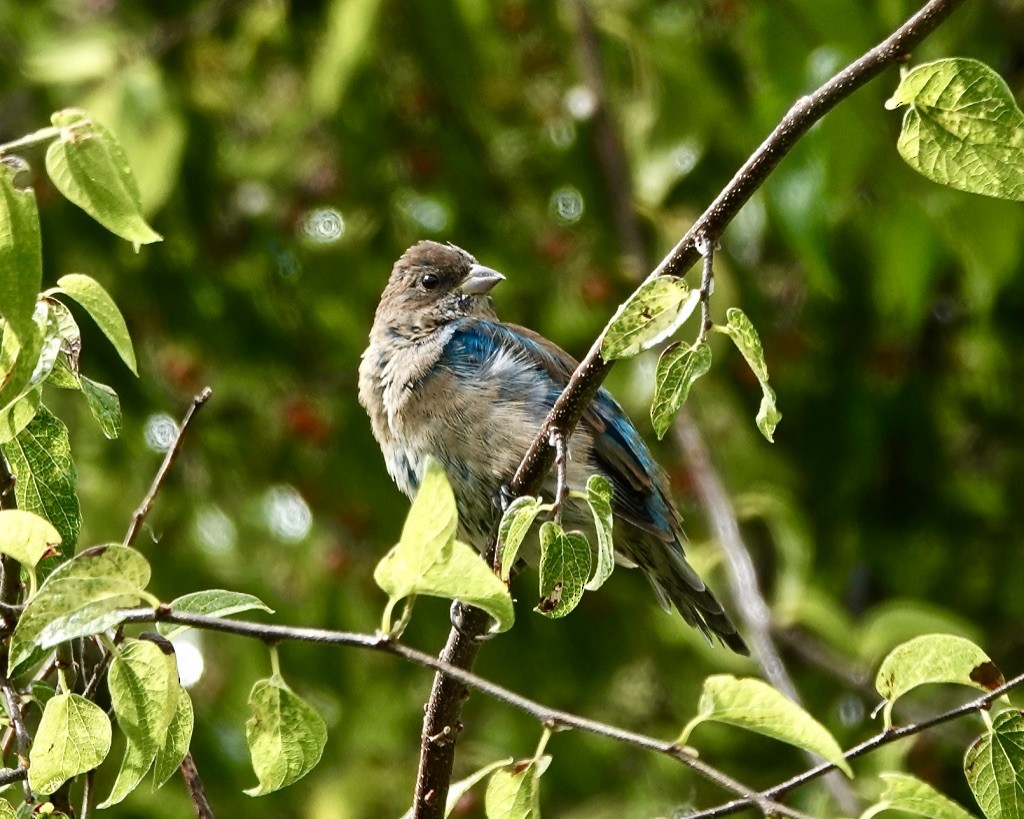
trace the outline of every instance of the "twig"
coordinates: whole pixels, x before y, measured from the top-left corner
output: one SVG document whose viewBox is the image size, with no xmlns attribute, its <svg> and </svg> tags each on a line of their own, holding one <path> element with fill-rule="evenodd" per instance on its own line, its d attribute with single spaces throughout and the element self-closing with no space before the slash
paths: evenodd
<svg viewBox="0 0 1024 819">
<path fill-rule="evenodd" d="M 0 604 L 4 608 L 0 609 L 3 620 L 3 632 L 11 632 L 16 626 L 19 612 L 14 609 L 19 603 L 21 587 L 20 563 L 11 557 L 3 554 L 0 559 Z M 14 490 L 16 479 L 4 454 L 0 450 L 0 510 L 17 509 L 17 502 Z"/>
<path fill-rule="evenodd" d="M 237 635 L 271 643 L 295 641 L 362 648 L 397 656 L 443 674 L 445 680 L 456 681 L 536 718 L 541 723 L 552 728 L 575 729 L 611 739 L 642 749 L 658 752 L 670 757 L 726 789 L 749 791 L 750 789 L 693 756 L 691 750 L 670 742 L 633 732 L 546 706 L 446 661 L 391 639 L 382 633 L 372 634 L 270 624 L 173 611 L 166 607 L 155 608 L 141 607 L 122 611 L 125 624 L 163 622 Z M 919 733 L 962 716 L 986 709 L 999 697 L 1024 684 L 1024 674 L 1020 674 L 999 687 L 960 706 L 926 719 L 879 734 L 845 752 L 844 759 L 853 759 L 896 740 Z M 708 819 L 733 813 L 756 804 L 767 807 L 762 800 L 772 801 L 771 810 L 792 816 L 795 812 L 775 802 L 793 789 L 838 768 L 834 763 L 823 763 L 756 795 L 752 795 L 694 815 L 690 819 Z"/>
<path fill-rule="evenodd" d="M 801 137 L 836 104 L 903 57 L 944 21 L 964 0 L 932 0 L 888 38 L 833 77 L 812 94 L 800 99 L 724 188 L 722 192 L 648 278 L 668 274 L 683 275 L 697 259 L 696 238 L 717 239 L 739 211 Z M 555 403 L 508 486 L 514 496 L 536 494 L 551 467 L 554 454 L 549 440 L 553 430 L 569 436 L 613 365 L 600 357 L 600 335 Z M 454 739 L 435 753 L 428 742 L 422 746 L 413 819 L 442 819 L 454 755 Z M 457 687 L 447 687 L 441 675 L 437 676 L 427 707 L 423 735 L 429 738 L 456 724 L 461 710 L 461 690 Z M 473 641 L 471 636 L 452 630 L 444 652 L 466 658 L 465 668 L 471 667 L 478 650 L 467 651 L 461 643 Z M 440 784 L 428 792 L 421 790 L 424 781 Z M 439 697 L 460 694 L 455 700 L 439 703 Z M 484 558 L 493 562 L 494 543 Z"/>
<path fill-rule="evenodd" d="M 7 674 L 0 674 L 0 691 L 3 695 L 5 708 L 9 719 L 14 729 L 17 742 L 19 767 L 25 769 L 28 765 L 32 741 L 25 723 L 20 701 L 20 696 L 13 686 Z M 26 801 L 33 801 L 30 787 L 26 778 L 24 785 L 24 792 Z M 4 657 L 4 664 L 6 664 L 6 657 Z"/>
<path fill-rule="evenodd" d="M 555 452 L 554 466 L 556 474 L 556 487 L 553 514 L 556 522 L 561 526 L 563 506 L 568 489 L 567 482 L 568 457 L 566 437 L 557 430 L 551 430 L 552 442 Z"/>
<path fill-rule="evenodd" d="M 668 756 L 728 791 L 742 794 L 780 815 L 797 816 L 797 812 L 760 797 L 751 789 L 697 758 L 691 750 L 670 742 L 623 729 L 543 705 L 442 659 L 396 641 L 381 633 L 370 634 L 268 624 L 173 611 L 166 607 L 154 608 L 143 607 L 124 611 L 124 624 L 164 622 L 238 635 L 270 643 L 297 641 L 362 648 L 394 655 L 438 672 L 447 685 L 459 685 L 463 691 L 470 687 L 532 716 L 544 725 L 555 728 L 580 730 Z M 458 730 L 457 726 L 427 737 L 435 747 L 450 747 Z M 467 614 L 471 616 L 481 610 L 468 608 Z"/>
<path fill-rule="evenodd" d="M 80 813 L 80 819 L 91 819 L 95 810 L 95 769 L 87 772 L 85 776 Z"/>
<path fill-rule="evenodd" d="M 842 758 L 849 760 L 859 757 L 885 745 L 971 713 L 987 710 L 995 700 L 1024 683 L 1024 674 L 1021 674 L 986 694 L 960 706 L 927 719 L 882 732 L 846 751 Z M 790 791 L 839 768 L 834 763 L 825 762 L 764 791 L 760 795 L 774 799 L 779 798 Z M 732 814 L 751 807 L 752 803 L 746 799 L 738 799 L 712 809 L 689 815 L 688 819 L 711 819 Z"/>
<path fill-rule="evenodd" d="M 197 819 L 214 819 L 214 814 L 207 798 L 203 784 L 191 753 L 186 754 L 180 766 L 180 770 L 196 812 Z"/>
<path fill-rule="evenodd" d="M 717 249 L 716 243 L 709 240 L 702 240 L 699 244 L 699 249 L 703 257 L 703 266 L 700 287 L 701 323 L 697 340 L 699 344 L 704 344 L 713 325 L 710 312 L 710 302 L 714 289 L 714 255 Z"/>
<path fill-rule="evenodd" d="M 175 440 L 169 448 L 147 494 L 140 505 L 136 510 L 124 539 L 124 545 L 131 545 L 135 540 L 170 469 L 181 447 L 184 434 L 192 418 L 206 403 L 212 395 L 212 390 L 206 386 L 201 392 L 194 397 L 192 404 L 182 420 L 177 432 Z"/>
<path fill-rule="evenodd" d="M 699 496 L 709 516 L 720 546 L 725 554 L 732 597 L 743 622 L 745 635 L 750 642 L 753 656 L 767 678 L 774 686 L 797 704 L 802 704 L 802 699 L 781 657 L 772 637 L 771 611 L 760 588 L 753 560 L 742 538 L 733 507 L 717 473 L 712 466 L 710 455 L 691 416 L 683 410 L 677 417 L 674 429 L 677 442 L 685 456 Z M 826 785 L 845 815 L 858 814 L 857 798 L 840 773 L 827 777 Z M 712 252 L 709 248 L 705 258 L 705 272 L 710 265 Z M 818 763 L 820 756 L 807 753 L 808 761 Z"/>
</svg>

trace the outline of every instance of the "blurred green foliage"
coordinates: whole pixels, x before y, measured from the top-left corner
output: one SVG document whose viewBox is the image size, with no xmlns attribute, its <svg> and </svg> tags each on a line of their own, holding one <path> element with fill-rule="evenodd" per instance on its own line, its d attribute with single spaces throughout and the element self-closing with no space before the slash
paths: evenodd
<svg viewBox="0 0 1024 819">
<path fill-rule="evenodd" d="M 40 150 L 29 151 L 43 227 L 44 287 L 75 271 L 97 277 L 124 311 L 139 354 L 140 381 L 132 380 L 94 326 L 82 320 L 86 372 L 121 394 L 125 427 L 120 441 L 105 441 L 82 404 L 57 395 L 53 408 L 70 426 L 84 516 L 82 546 L 119 539 L 156 469 L 168 424 L 204 384 L 215 389 L 138 544 L 155 565 L 154 590 L 165 599 L 210 586 L 253 592 L 274 608 L 279 622 L 368 631 L 377 626 L 385 599 L 372 580 L 373 566 L 397 539 L 407 503 L 391 485 L 356 398 L 356 369 L 375 305 L 394 259 L 417 238 L 450 239 L 509 277 L 495 295 L 501 317 L 530 325 L 581 356 L 642 271 L 622 251 L 594 145 L 593 98 L 580 74 L 575 16 L 570 5 L 516 0 L 309 1 L 5 0 L 0 5 L 0 142 L 32 132 L 62 106 L 84 107 L 119 137 L 138 177 L 146 217 L 166 240 L 135 253 L 49 187 Z M 842 104 L 796 148 L 723 237 L 714 317 L 739 304 L 760 331 L 783 419 L 771 447 L 751 423 L 761 390 L 727 339 L 711 338 L 716 363 L 689 398 L 732 495 L 780 627 L 799 629 L 832 657 L 824 669 L 790 648 L 785 653 L 810 710 L 847 745 L 878 728 L 866 715 L 876 700 L 833 670 L 847 667 L 866 680 L 889 647 L 924 631 L 951 631 L 975 638 L 1008 673 L 1024 667 L 1024 524 L 1016 517 L 1024 502 L 1024 277 L 1024 219 L 1019 205 L 942 189 L 907 168 L 894 149 L 900 118 L 881 106 L 899 81 L 893 70 Z M 611 105 L 625 142 L 646 238 L 657 252 L 669 249 L 796 98 L 883 37 L 919 5 L 913 1 L 594 0 Z M 191 691 L 198 721 L 192 748 L 218 816 L 329 817 L 398 816 L 410 801 L 429 674 L 391 658 L 306 645 L 281 646 L 282 673 L 326 718 L 330 737 L 321 765 L 298 785 L 254 802 L 243 727 L 249 688 L 270 669 L 265 648 L 223 635 L 201 636 L 205 673 Z M 531 613 L 535 576 L 522 580 L 517 627 L 486 647 L 477 671 L 543 702 L 662 736 L 674 736 L 693 713 L 703 678 L 715 672 L 754 673 L 749 662 L 707 647 L 676 617 L 665 617 L 641 578 L 621 571 L 570 618 L 552 622 Z M 647 817 L 722 797 L 671 762 L 582 735 L 554 736 L 542 803 L 551 816 Z M 914 55 L 915 62 L 953 54 L 981 59 L 999 71 L 1019 98 L 1024 87 L 1024 8 L 1013 0 L 969 2 Z M 860 773 L 902 766 L 971 805 L 958 760 L 977 727 L 966 721 L 858 762 Z M 468 706 L 456 775 L 505 756 L 531 754 L 540 730 L 530 719 L 474 695 Z M 799 753 L 724 727 L 707 726 L 700 741 L 705 758 L 751 785 L 768 785 L 804 766 Z M 696 565 L 724 590 L 719 556 L 671 439 L 658 451 L 675 479 Z M 648 435 L 654 356 L 619 365 L 608 383 Z M 156 795 L 143 787 L 110 815 L 179 818 L 192 809 L 174 781 Z M 447 605 L 421 600 L 405 639 L 433 651 L 448 630 Z M 814 814 L 821 791 L 814 785 L 795 800 Z M 99 774 L 103 794 L 116 774 L 109 763 Z M 480 815 L 479 793 L 459 813 Z"/>
</svg>

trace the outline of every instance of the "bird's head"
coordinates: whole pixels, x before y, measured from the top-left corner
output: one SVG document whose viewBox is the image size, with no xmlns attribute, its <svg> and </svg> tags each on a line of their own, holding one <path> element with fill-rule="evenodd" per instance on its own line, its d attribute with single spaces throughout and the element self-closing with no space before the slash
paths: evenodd
<svg viewBox="0 0 1024 819">
<path fill-rule="evenodd" d="M 469 254 L 457 246 L 422 240 L 408 249 L 395 264 L 377 310 L 375 323 L 412 338 L 424 335 L 453 320 L 468 316 L 494 316 L 489 295 L 492 288 L 505 278 L 500 273 L 480 264 Z"/>
</svg>

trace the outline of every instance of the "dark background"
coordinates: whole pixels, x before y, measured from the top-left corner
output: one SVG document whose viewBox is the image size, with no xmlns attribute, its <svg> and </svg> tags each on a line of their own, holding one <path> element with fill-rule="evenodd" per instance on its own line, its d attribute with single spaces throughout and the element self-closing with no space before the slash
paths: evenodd
<svg viewBox="0 0 1024 819">
<path fill-rule="evenodd" d="M 509 278 L 495 293 L 499 315 L 535 328 L 581 356 L 643 271 L 623 250 L 599 158 L 573 5 L 465 0 L 336 0 L 332 2 L 118 2 L 111 0 L 0 1 L 0 141 L 46 126 L 51 110 L 83 106 L 121 138 L 141 185 L 146 212 L 166 240 L 134 253 L 50 188 L 38 149 L 27 151 L 41 208 L 46 285 L 74 270 L 98 277 L 122 307 L 139 351 L 141 379 L 134 381 L 84 314 L 83 372 L 118 388 L 126 417 L 122 439 L 106 442 L 76 395 L 49 399 L 70 427 L 85 517 L 82 546 L 120 539 L 161 458 L 148 443 L 165 413 L 177 419 L 202 385 L 214 390 L 138 544 L 155 565 L 154 589 L 164 600 L 199 588 L 226 587 L 262 596 L 279 622 L 372 632 L 386 599 L 371 581 L 374 564 L 396 539 L 408 503 L 391 484 L 356 397 L 356 370 L 377 299 L 395 258 L 420 237 L 454 241 Z M 783 420 L 770 446 L 753 426 L 760 390 L 739 356 L 717 337 L 713 372 L 695 387 L 690 402 L 737 510 L 779 628 L 800 630 L 784 653 L 809 707 L 847 746 L 875 731 L 870 676 L 889 647 L 920 632 L 951 631 L 977 639 L 1008 673 L 1024 667 L 1022 546 L 1024 310 L 1022 206 L 943 189 L 916 175 L 895 153 L 900 116 L 881 107 L 899 79 L 892 69 L 843 104 L 803 140 L 727 231 L 717 262 L 716 319 L 737 304 L 760 329 Z M 794 101 L 887 34 L 918 6 L 905 0 L 708 0 L 591 2 L 610 102 L 623 136 L 644 237 L 657 257 L 671 247 Z M 243 736 L 249 687 L 270 669 L 264 648 L 230 636 L 202 635 L 205 674 L 191 690 L 198 716 L 192 748 L 218 816 L 325 817 L 397 816 L 410 804 L 428 672 L 385 656 L 296 644 L 281 647 L 285 678 L 326 716 L 331 736 L 321 765 L 301 783 L 255 802 L 240 792 L 254 783 Z M 566 620 L 549 622 L 531 612 L 536 575 L 521 577 L 516 629 L 485 647 L 478 671 L 544 703 L 671 739 L 693 714 L 702 678 L 711 673 L 758 674 L 753 664 L 706 646 L 675 617 L 665 617 L 643 579 L 622 570 Z M 659 817 L 724 797 L 671 762 L 591 736 L 556 735 L 541 800 L 549 816 Z M 1024 11 L 1014 0 L 969 1 L 913 57 L 972 56 L 993 65 L 1019 95 L 1024 84 Z M 906 768 L 972 806 L 959 759 L 980 726 L 974 717 L 878 753 L 856 765 L 866 797 L 878 792 L 874 771 Z M 737 730 L 705 725 L 691 737 L 707 760 L 754 787 L 769 785 L 805 766 L 796 750 Z M 475 695 L 468 705 L 456 773 L 534 749 L 540 728 L 527 717 Z M 674 478 L 695 564 L 724 592 L 722 557 L 670 438 L 655 449 Z M 654 355 L 617 366 L 607 383 L 648 437 Z M 180 818 L 191 810 L 179 781 L 152 795 L 146 785 L 110 815 Z M 423 599 L 405 639 L 434 652 L 448 631 L 446 605 Z M 945 707 L 967 691 L 933 688 L 908 697 L 909 711 Z M 801 793 L 803 809 L 824 814 L 818 785 Z M 99 776 L 103 794 L 116 771 L 117 748 Z"/>
</svg>

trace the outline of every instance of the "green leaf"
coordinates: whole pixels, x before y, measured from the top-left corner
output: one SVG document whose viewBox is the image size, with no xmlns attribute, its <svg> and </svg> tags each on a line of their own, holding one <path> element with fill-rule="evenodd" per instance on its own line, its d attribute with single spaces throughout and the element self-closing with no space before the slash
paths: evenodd
<svg viewBox="0 0 1024 819">
<path fill-rule="evenodd" d="M 34 739 L 29 758 L 29 780 L 32 790 L 41 794 L 53 793 L 66 780 L 95 768 L 102 762 L 110 749 L 112 734 L 110 722 L 102 708 L 76 694 L 61 694 L 48 700 Z"/>
<path fill-rule="evenodd" d="M 122 423 L 122 417 L 119 399 L 115 391 L 108 386 L 91 380 L 84 376 L 79 376 L 80 387 L 93 416 L 98 422 L 105 437 L 112 440 L 119 436 Z"/>
<path fill-rule="evenodd" d="M 0 800 L 0 819 L 17 819 L 17 814 L 15 808 L 8 802 Z"/>
<path fill-rule="evenodd" d="M 763 395 L 756 421 L 758 428 L 769 442 L 773 442 L 774 431 L 782 417 L 776 406 L 776 396 L 769 384 L 763 348 L 758 334 L 747 316 L 739 308 L 729 308 L 726 314 L 728 323 L 724 326 L 714 325 L 716 330 L 730 337 L 759 381 Z"/>
<path fill-rule="evenodd" d="M 123 361 L 133 374 L 138 375 L 136 358 L 132 342 L 124 319 L 116 304 L 104 288 L 92 278 L 83 274 L 68 274 L 58 279 L 56 291 L 61 292 L 73 299 L 83 307 L 110 341 Z"/>
<path fill-rule="evenodd" d="M 155 642 L 147 640 L 128 640 L 112 661 L 108 675 L 108 685 L 114 711 L 128 741 L 121 767 L 110 795 L 99 807 L 105 808 L 118 803 L 138 786 L 167 742 L 169 728 L 176 713 L 179 690 L 177 667 L 173 651 L 167 651 Z"/>
<path fill-rule="evenodd" d="M 598 544 L 597 553 L 597 562 L 593 576 L 585 586 L 585 590 L 594 591 L 600 588 L 612 573 L 615 565 L 615 556 L 613 538 L 613 519 L 612 506 L 613 490 L 607 479 L 600 475 L 594 474 L 587 481 L 587 502 L 593 516 Z"/>
<path fill-rule="evenodd" d="M 499 768 L 510 766 L 514 762 L 514 758 L 507 758 L 490 764 L 478 770 L 469 776 L 452 784 L 449 789 L 444 816 L 448 818 L 462 797 L 480 782 Z M 411 817 L 411 811 L 407 814 Z"/>
<path fill-rule="evenodd" d="M 71 552 L 76 545 L 81 525 L 79 502 L 76 492 L 77 474 L 71 456 L 67 428 L 41 404 L 36 415 L 14 440 L 0 445 L 16 478 L 15 493 L 19 508 L 39 514 L 51 522 L 62 536 L 64 554 Z"/>
<path fill-rule="evenodd" d="M 121 728 L 152 760 L 165 743 L 167 730 L 176 711 L 179 688 L 177 666 L 173 650 L 150 640 L 128 639 L 111 663 L 107 680 L 113 708 Z"/>
<path fill-rule="evenodd" d="M 513 764 L 494 772 L 489 781 L 485 796 L 485 811 L 487 819 L 540 819 L 539 794 L 539 780 L 551 761 L 550 755 Z"/>
<path fill-rule="evenodd" d="M 540 497 L 523 496 L 515 499 L 505 511 L 500 522 L 497 544 L 498 553 L 500 557 L 501 579 L 507 583 L 518 556 L 519 549 L 538 515 L 546 506 Z"/>
<path fill-rule="evenodd" d="M 219 589 L 215 589 L 190 593 L 177 598 L 170 603 L 170 607 L 173 612 L 187 614 L 197 614 L 215 617 L 225 617 L 246 611 L 261 610 L 271 614 L 275 611 L 254 595 Z M 171 623 L 157 623 L 158 631 L 167 638 L 188 630 L 189 627 Z"/>
<path fill-rule="evenodd" d="M 179 684 L 176 709 L 167 731 L 165 740 L 156 757 L 154 764 L 154 787 L 159 788 L 176 772 L 188 751 L 194 727 L 194 709 L 189 695 L 185 689 Z"/>
<path fill-rule="evenodd" d="M 31 512 L 20 510 L 0 510 L 0 553 L 8 555 L 21 563 L 33 567 L 45 556 L 56 551 L 56 547 L 60 545 L 61 539 L 59 532 L 45 519 Z"/>
<path fill-rule="evenodd" d="M 706 344 L 702 343 L 691 346 L 682 346 L 677 343 L 666 348 L 659 359 L 655 376 L 655 393 L 651 408 L 651 418 L 657 436 L 660 440 L 669 429 L 674 418 L 685 403 L 691 387 L 696 380 L 707 373 L 710 369 L 712 357 L 710 347 Z"/>
<path fill-rule="evenodd" d="M 384 631 L 391 631 L 390 615 L 395 604 L 407 596 L 421 594 L 459 600 L 487 611 L 497 622 L 496 631 L 505 631 L 514 623 L 514 611 L 511 598 L 506 587 L 474 549 L 454 539 L 457 523 L 457 513 L 454 496 L 441 465 L 432 458 L 428 458 L 422 481 L 405 523 L 399 543 L 388 552 L 378 564 L 374 573 L 375 581 L 390 597 L 384 618 Z"/>
<path fill-rule="evenodd" d="M 968 749 L 964 763 L 965 774 L 977 801 L 989 819 L 1016 819 L 1024 814 L 1024 714 L 1016 710 L 1004 710 L 994 717 L 991 731 L 980 738 Z"/>
<path fill-rule="evenodd" d="M 548 521 L 543 524 L 540 531 L 541 554 L 539 570 L 541 600 L 536 610 L 548 617 L 556 618 L 565 616 L 577 606 L 581 598 L 591 570 L 592 557 L 591 548 L 584 534 L 576 531 L 566 533 L 556 522 Z"/>
<path fill-rule="evenodd" d="M 972 642 L 962 637 L 943 634 L 922 635 L 898 646 L 885 657 L 880 666 L 875 681 L 876 690 L 886 701 L 883 714 L 886 727 L 891 726 L 891 713 L 893 705 L 898 698 L 919 685 L 931 683 L 958 683 L 987 691 L 1002 685 L 1004 681 L 1003 675 L 983 650 Z"/>
<path fill-rule="evenodd" d="M 123 618 L 120 610 L 137 604 L 150 577 L 149 564 L 142 555 L 130 547 L 112 545 L 87 550 L 56 568 L 45 581 L 26 607 L 11 638 L 9 668 L 12 673 L 23 663 L 31 658 L 35 649 L 51 647 L 72 638 L 101 632 L 118 624 Z"/>
<path fill-rule="evenodd" d="M 326 724 L 317 712 L 287 687 L 283 680 L 276 676 L 256 683 L 251 691 L 249 701 L 252 715 L 246 723 L 246 735 L 253 766 L 260 784 L 244 792 L 251 796 L 261 796 L 278 790 L 296 781 L 310 771 L 320 759 L 327 739 Z"/>
<path fill-rule="evenodd" d="M 770 685 L 754 678 L 737 678 L 731 675 L 714 675 L 705 680 L 696 715 L 685 728 L 678 742 L 685 744 L 692 730 L 702 722 L 711 721 L 733 725 L 768 736 L 817 754 L 837 766 L 851 778 L 853 773 L 843 756 L 842 750 L 830 732 L 802 708 Z"/>
<path fill-rule="evenodd" d="M 931 180 L 956 189 L 1004 199 L 1024 201 L 1024 114 L 1016 104 L 1011 90 L 999 74 L 980 61 L 962 58 L 940 60 L 919 66 L 904 75 L 895 93 L 885 104 L 890 110 L 908 104 L 897 146 L 900 154 L 914 169 Z"/>
<path fill-rule="evenodd" d="M 12 326 L 4 325 L 2 344 L 0 344 L 0 409 L 6 410 L 30 391 L 32 381 L 42 354 L 48 327 L 48 311 L 45 303 L 38 303 L 32 319 L 32 330 L 19 339 Z"/>
<path fill-rule="evenodd" d="M 33 314 L 41 284 L 42 264 L 40 230 L 35 195 L 31 188 L 21 189 L 15 185 L 15 178 L 20 168 L 12 163 L 0 161 L 0 316 L 7 322 L 19 340 L 26 340 L 33 332 Z"/>
<path fill-rule="evenodd" d="M 5 443 L 14 439 L 31 421 L 36 415 L 40 402 L 40 390 L 36 389 L 30 392 L 19 399 L 8 409 L 0 414 L 0 443 Z"/>
<path fill-rule="evenodd" d="M 151 767 L 153 762 L 153 757 L 136 743 L 131 737 L 127 737 L 124 756 L 109 796 L 96 807 L 103 810 L 119 803 L 136 789 Z"/>
<path fill-rule="evenodd" d="M 899 811 L 932 819 L 975 819 L 975 817 L 961 806 L 926 783 L 912 776 L 901 773 L 882 773 L 881 777 L 886 783 L 886 787 L 881 796 L 880 801 L 861 814 L 860 819 L 869 819 L 887 810 Z"/>
<path fill-rule="evenodd" d="M 692 313 L 699 301 L 699 291 L 691 291 L 683 280 L 669 276 L 660 276 L 643 284 L 616 312 L 603 336 L 601 344 L 601 356 L 607 361 L 634 356 L 672 335 Z"/>
<path fill-rule="evenodd" d="M 46 155 L 46 168 L 55 186 L 65 196 L 112 232 L 136 245 L 151 243 L 163 239 L 146 222 L 142 215 L 139 191 L 123 150 L 114 136 L 101 124 L 89 121 L 87 114 L 79 109 L 67 109 L 52 114 L 52 124 L 62 129 L 60 138 L 50 143 Z"/>
</svg>

